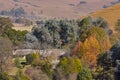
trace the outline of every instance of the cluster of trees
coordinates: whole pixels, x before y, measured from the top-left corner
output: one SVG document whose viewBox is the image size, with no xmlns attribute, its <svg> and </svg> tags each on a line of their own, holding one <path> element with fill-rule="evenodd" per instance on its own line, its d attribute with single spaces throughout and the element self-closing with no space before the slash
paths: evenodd
<svg viewBox="0 0 120 80">
<path fill-rule="evenodd" d="M 13 53 L 12 53 L 14 48 L 20 46 L 20 45 L 18 44 L 23 43 L 25 42 L 24 37 L 24 35 L 28 32 L 26 31 L 17 31 L 13 29 L 12 30 L 13 25 L 10 19 L 8 18 L 0 17 L 0 80 L 15 80 L 10 76 L 9 76 L 7 72 L 13 67 L 13 62 L 14 64 L 13 59 Z M 22 76 L 24 75 L 20 73 L 21 77 Z M 16 80 L 20 80 L 22 79 L 18 79 Z M 27 78 L 26 80 L 28 80 Z"/>
<path fill-rule="evenodd" d="M 84 80 L 89 79 L 87 80 L 92 80 L 92 75 L 90 71 L 86 66 L 82 65 L 82 63 L 80 59 L 78 58 L 69 57 L 65 57 L 61 58 L 60 62 L 59 62 L 55 68 L 52 67 L 55 66 L 51 64 L 49 58 L 43 59 L 42 60 L 38 53 L 33 53 L 35 54 L 29 54 L 27 57 L 27 61 L 31 66 L 31 68 L 29 68 L 26 70 L 26 74 L 30 76 L 32 80 L 33 79 L 38 80 L 42 79 L 47 80 Z M 47 77 L 45 77 L 43 79 L 43 75 Z M 33 72 L 35 74 L 32 74 L 32 72 Z M 33 69 L 35 70 L 34 72 Z M 31 72 L 31 70 L 33 71 Z"/>
<path fill-rule="evenodd" d="M 18 46 L 22 48 L 24 46 L 20 45 L 23 44 L 25 42 L 24 35 L 29 32 L 25 31 L 18 31 L 20 30 L 17 31 L 11 28 L 14 26 L 9 18 L 0 17 L 0 36 L 6 38 L 7 38 L 12 42 L 13 46 L 13 47 Z"/>
<path fill-rule="evenodd" d="M 69 55 L 62 56 L 59 58 L 60 62 L 55 66 L 51 63 L 51 59 L 48 57 L 45 58 L 40 56 L 38 53 L 30 54 L 26 56 L 27 65 L 31 65 L 30 67 L 26 69 L 25 74 L 20 70 L 19 69 L 15 76 L 10 80 L 30 80 L 30 78 L 34 80 L 64 80 L 94 80 L 92 79 L 99 80 L 118 80 L 120 75 L 119 76 L 120 68 L 120 54 L 119 56 L 120 50 L 120 41 L 119 41 L 114 45 L 111 48 L 111 45 L 109 37 L 113 36 L 112 32 L 109 28 L 109 26 L 107 22 L 102 18 L 93 19 L 92 17 L 88 17 L 81 20 L 68 20 L 66 19 L 62 20 L 56 19 L 40 21 L 37 21 L 37 26 L 34 27 L 31 32 L 23 31 L 17 31 L 13 29 L 12 28 L 12 24 L 9 18 L 0 18 L 0 37 L 1 35 L 0 42 L 0 79 L 9 80 L 11 77 L 6 73 L 7 69 L 10 65 L 8 67 L 7 64 L 12 60 L 11 58 L 12 53 L 12 43 L 15 47 L 16 44 L 18 46 L 19 42 L 24 44 L 25 40 L 27 48 L 36 49 L 59 48 L 58 49 L 64 48 L 62 49 L 69 49 L 71 50 L 69 54 Z M 17 58 L 15 62 L 16 67 L 21 68 L 21 64 Z M 116 27 L 116 30 L 118 34 L 119 32 L 119 20 Z M 25 75 L 26 73 L 29 77 L 29 78 Z"/>
<path fill-rule="evenodd" d="M 25 15 L 26 13 L 22 7 L 20 7 L 15 9 L 13 8 L 9 11 L 4 10 L 0 12 L 1 15 L 10 16 L 17 17 L 21 17 Z"/>
<path fill-rule="evenodd" d="M 92 67 L 96 66 L 98 55 L 106 51 L 107 49 L 108 51 L 110 47 L 111 47 L 109 39 L 107 35 L 103 29 L 98 27 L 94 27 L 92 28 L 89 30 L 88 30 L 87 34 L 88 32 L 87 36 L 89 37 L 83 42 L 79 41 L 80 42 L 77 42 L 72 52 L 73 57 L 75 55 L 81 59 L 82 61 L 86 62 L 87 65 L 92 68 Z"/>
<path fill-rule="evenodd" d="M 103 54 L 99 55 L 97 63 L 98 67 L 97 65 L 97 69 L 94 75 L 96 75 L 95 79 L 97 79 L 104 80 L 102 79 L 109 80 L 119 80 L 120 76 L 120 61 L 119 63 L 120 59 L 120 41 L 118 41 L 118 43 L 117 41 L 115 45 L 114 45 L 107 51 Z"/>
<path fill-rule="evenodd" d="M 68 19 L 62 20 L 57 19 L 41 21 L 37 21 L 37 26 L 32 29 L 32 32 L 26 34 L 25 37 L 26 43 L 28 48 L 39 49 L 53 48 L 57 48 L 72 49 L 71 53 L 71 57 L 62 57 L 64 58 L 60 59 L 60 62 L 54 70 L 50 66 L 46 65 L 47 67 L 47 68 L 45 72 L 51 78 L 49 79 L 58 80 L 80 80 L 84 80 L 88 79 L 89 80 L 96 79 L 97 74 L 100 73 L 99 75 L 101 75 L 101 72 L 97 72 L 97 70 L 100 66 L 98 67 L 99 58 L 100 60 L 99 56 L 105 53 L 105 51 L 110 49 L 111 45 L 109 39 L 109 35 L 110 37 L 112 33 L 112 29 L 111 31 L 108 26 L 109 26 L 107 22 L 102 18 L 93 19 L 92 17 L 90 17 L 80 20 L 66 20 Z M 35 65 L 35 68 L 37 65 L 37 67 L 42 65 L 40 61 L 37 59 L 38 60 L 33 61 L 32 65 Z M 49 63 L 49 59 L 48 62 L 46 63 Z M 40 68 L 43 70 L 45 69 Z"/>
<path fill-rule="evenodd" d="M 38 59 L 32 62 L 32 66 L 33 64 L 35 68 L 39 66 L 41 70 L 48 70 L 44 72 L 49 76 L 50 79 L 55 80 L 84 80 L 89 79 L 87 80 L 98 79 L 106 79 L 109 75 L 103 74 L 101 69 L 105 70 L 104 69 L 105 67 L 99 65 L 103 63 L 102 61 L 101 63 L 102 58 L 100 57 L 103 55 L 105 55 L 105 51 L 110 49 L 111 45 L 109 39 L 109 35 L 110 37 L 112 33 L 113 32 L 109 29 L 108 24 L 103 18 L 99 18 L 95 20 L 93 18 L 89 17 L 81 20 L 59 20 L 55 19 L 53 20 L 37 21 L 37 25 L 39 26 L 33 28 L 32 32 L 25 35 L 26 42 L 29 48 L 36 48 L 40 49 L 53 48 L 65 48 L 65 46 L 69 46 L 70 49 L 72 49 L 71 54 L 70 56 L 65 57 L 61 58 L 59 63 L 56 67 L 55 69 L 52 69 L 50 65 L 47 65 L 43 66 L 47 68 L 42 68 L 43 63 L 44 65 L 44 59 L 42 62 L 38 60 Z M 49 60 L 46 62 L 49 63 Z M 72 44 L 72 46 L 70 45 L 68 44 Z M 110 72 L 107 74 L 111 74 Z M 61 43 L 58 42 L 60 41 Z"/>
<path fill-rule="evenodd" d="M 22 31 L 24 32 L 18 31 L 16 31 L 12 29 L 13 24 L 12 23 L 9 18 L 6 18 L 0 17 L 0 38 L 1 42 L 0 40 L 1 44 L 0 42 L 1 51 L 0 49 L 1 55 L 0 53 L 1 57 L 0 55 L 1 58 L 0 59 L 4 61 L 1 61 L 1 63 L 5 62 L 4 59 L 7 58 L 7 54 L 10 55 L 11 55 L 12 51 L 12 45 L 18 44 L 16 43 L 19 42 L 24 41 L 24 34 L 26 34 L 26 32 Z"/>
<path fill-rule="evenodd" d="M 81 40 L 79 41 L 84 41 L 88 36 L 88 30 L 89 30 L 95 26 L 95 27 L 99 27 L 103 29 L 106 33 L 107 34 L 111 34 L 112 32 L 113 31 L 109 30 L 107 22 L 102 18 L 99 18 L 95 20 L 93 18 L 89 17 L 87 18 L 86 18 L 82 20 L 66 20 L 68 19 L 63 20 L 55 19 L 42 21 L 38 21 L 36 22 L 38 26 L 34 27 L 31 33 L 26 34 L 25 37 L 27 44 L 29 48 L 35 48 L 34 44 L 39 43 L 38 47 L 39 46 L 41 48 L 47 48 L 52 47 L 56 48 L 73 47 L 72 43 L 73 45 L 75 42 Z M 91 34 L 90 32 L 89 34 Z"/>
</svg>

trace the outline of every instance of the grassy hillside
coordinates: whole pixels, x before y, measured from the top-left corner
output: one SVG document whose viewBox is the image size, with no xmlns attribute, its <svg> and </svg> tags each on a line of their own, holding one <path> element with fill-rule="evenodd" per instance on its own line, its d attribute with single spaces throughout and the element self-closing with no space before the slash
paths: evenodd
<svg viewBox="0 0 120 80">
<path fill-rule="evenodd" d="M 120 4 L 116 4 L 116 5 L 110 7 L 99 11 L 92 14 L 90 14 L 94 17 L 99 17 L 100 16 L 106 19 L 109 23 L 111 27 L 111 29 L 115 30 L 114 29 L 115 25 L 118 19 L 120 19 Z"/>
<path fill-rule="evenodd" d="M 51 18 L 55 17 L 60 18 L 58 17 L 63 18 L 61 17 L 73 19 L 74 18 L 79 18 L 84 15 L 88 14 L 92 12 L 96 12 L 94 11 L 99 10 L 103 8 L 103 5 L 110 5 L 112 1 L 113 2 L 118 1 L 116 0 L 103 0 L 105 1 L 101 0 L 0 0 L 0 12 L 1 10 L 5 10 L 9 11 L 13 8 L 17 8 L 21 7 L 24 8 L 24 9 L 27 13 L 26 17 L 32 18 L 30 17 L 33 16 L 37 16 L 37 18 L 40 17 L 44 18 L 48 17 L 46 18 Z"/>
</svg>

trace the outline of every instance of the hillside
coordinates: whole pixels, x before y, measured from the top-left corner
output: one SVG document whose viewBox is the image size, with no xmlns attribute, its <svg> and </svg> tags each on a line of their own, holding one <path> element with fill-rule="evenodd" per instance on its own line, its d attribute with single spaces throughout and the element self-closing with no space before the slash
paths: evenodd
<svg viewBox="0 0 120 80">
<path fill-rule="evenodd" d="M 120 20 L 120 4 L 115 4 L 117 5 L 114 5 L 110 7 L 99 11 L 92 14 L 90 14 L 94 17 L 99 17 L 100 16 L 106 19 L 109 23 L 112 29 L 114 29 L 116 23 L 119 18 Z"/>
<path fill-rule="evenodd" d="M 21 7 L 25 10 L 26 14 L 25 17 L 33 19 L 32 18 L 34 17 L 39 19 L 40 18 L 51 18 L 55 17 L 60 18 L 73 18 L 71 19 L 75 18 L 79 18 L 84 15 L 94 12 L 98 10 L 103 9 L 103 6 L 106 5 L 108 6 L 111 5 L 111 2 L 115 2 L 119 0 L 0 0 L 0 11 L 6 10 L 4 11 L 9 11 L 14 8 L 15 9 Z M 97 7 L 94 7 L 95 6 Z"/>
</svg>

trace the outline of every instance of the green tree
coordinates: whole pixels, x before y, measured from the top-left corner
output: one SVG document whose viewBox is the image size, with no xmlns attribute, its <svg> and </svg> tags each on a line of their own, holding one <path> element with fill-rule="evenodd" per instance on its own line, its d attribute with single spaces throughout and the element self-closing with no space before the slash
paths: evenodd
<svg viewBox="0 0 120 80">
<path fill-rule="evenodd" d="M 48 20 L 50 21 L 46 21 L 45 26 L 46 27 L 47 27 L 51 35 L 52 35 L 53 45 L 53 46 L 57 45 L 55 44 L 57 37 L 59 39 L 59 37 L 60 36 L 56 37 L 55 34 L 58 34 L 60 30 L 60 27 L 59 27 L 57 22 L 54 20 Z"/>
<path fill-rule="evenodd" d="M 9 80 L 9 75 L 5 72 L 0 72 L 0 80 Z"/>
<path fill-rule="evenodd" d="M 13 27 L 13 25 L 10 19 L 8 18 L 0 17 L 0 36 L 6 36 L 5 33 Z"/>
<path fill-rule="evenodd" d="M 20 61 L 19 58 L 15 58 L 15 65 L 17 68 L 21 68 L 22 66 Z"/>
<path fill-rule="evenodd" d="M 83 66 L 78 74 L 77 79 L 78 80 L 93 80 L 92 77 L 91 73 L 88 68 L 84 67 Z"/>
<path fill-rule="evenodd" d="M 26 56 L 26 59 L 29 64 L 32 64 L 33 61 L 37 59 L 39 59 L 39 53 L 32 53 L 34 54 L 30 54 Z"/>
<path fill-rule="evenodd" d="M 58 68 L 61 68 L 64 72 L 66 74 L 76 73 L 80 71 L 81 70 L 81 66 L 82 66 L 81 62 L 78 58 L 74 58 L 76 59 L 69 57 L 71 58 L 66 58 L 64 57 L 60 62 L 58 65 Z"/>
<path fill-rule="evenodd" d="M 45 62 L 45 64 L 42 64 L 41 69 L 44 73 L 46 73 L 49 78 L 52 79 L 52 71 L 51 70 L 52 66 L 49 62 Z"/>
<path fill-rule="evenodd" d="M 35 37 L 38 39 L 40 46 L 38 46 L 42 49 L 44 49 L 48 47 L 50 47 L 48 46 L 52 43 L 52 39 L 49 32 L 48 33 L 48 29 L 44 27 L 36 27 L 35 29 L 34 27 L 32 34 L 36 36 Z"/>
</svg>

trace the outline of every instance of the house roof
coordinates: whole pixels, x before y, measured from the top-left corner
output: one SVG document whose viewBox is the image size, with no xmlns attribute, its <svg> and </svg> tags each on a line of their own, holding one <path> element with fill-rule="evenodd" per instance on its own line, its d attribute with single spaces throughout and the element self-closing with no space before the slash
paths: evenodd
<svg viewBox="0 0 120 80">
<path fill-rule="evenodd" d="M 65 54 L 67 52 L 63 49 L 51 49 L 41 50 L 27 49 L 18 49 L 14 51 L 13 50 L 13 55 L 24 56 L 29 55 L 27 54 L 32 54 L 37 52 L 42 56 L 44 57 L 51 56 L 57 57 Z"/>
</svg>

